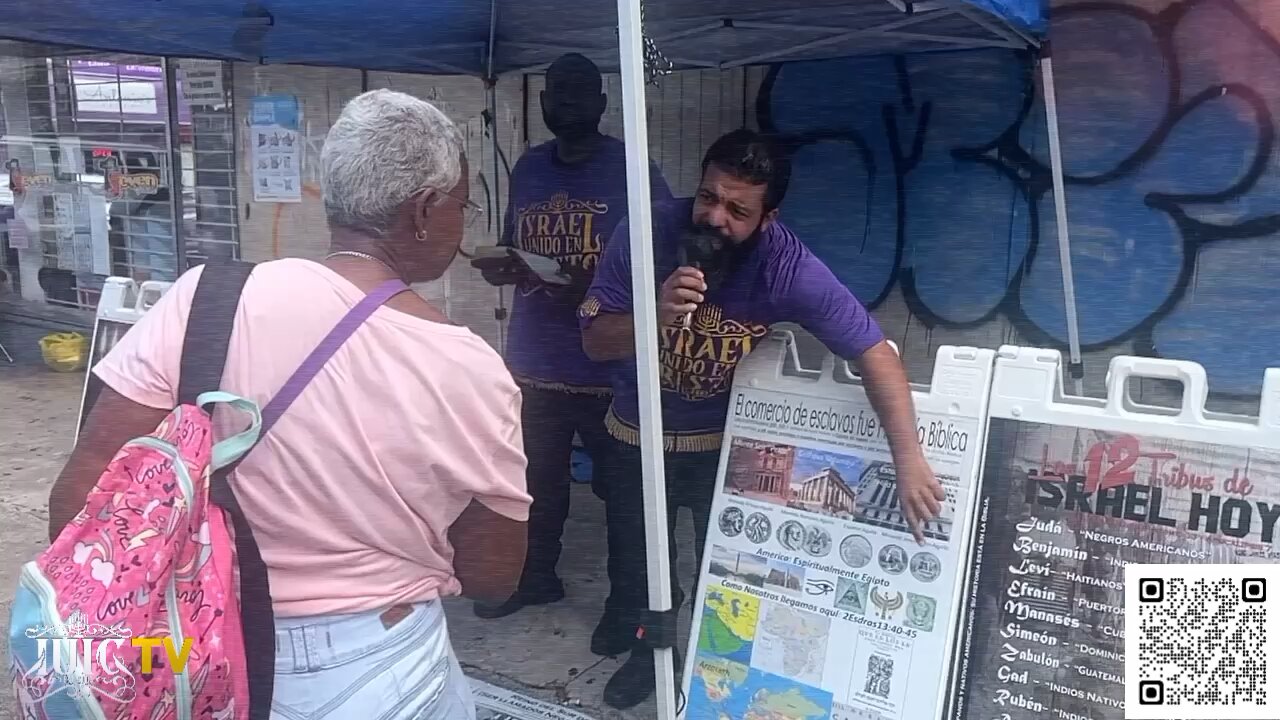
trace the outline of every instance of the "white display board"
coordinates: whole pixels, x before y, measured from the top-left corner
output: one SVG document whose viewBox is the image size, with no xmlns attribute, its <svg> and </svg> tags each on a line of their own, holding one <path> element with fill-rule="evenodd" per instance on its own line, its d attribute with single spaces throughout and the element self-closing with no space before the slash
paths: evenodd
<svg viewBox="0 0 1280 720">
<path fill-rule="evenodd" d="M 777 333 L 752 353 L 736 372 L 685 668 L 685 717 L 689 720 L 760 717 L 922 720 L 942 717 L 964 576 L 994 350 L 940 346 L 930 387 L 914 391 L 922 449 L 948 494 L 941 516 L 927 525 L 925 545 L 915 544 L 899 509 L 892 460 L 885 435 L 861 385 L 845 364 L 829 356 L 820 372 L 799 369 L 791 333 Z"/>
<path fill-rule="evenodd" d="M 129 278 L 112 276 L 105 279 L 97 307 L 91 341 L 89 361 L 86 367 L 76 431 L 77 436 L 83 425 L 89 409 L 97 398 L 101 384 L 92 373 L 93 366 L 107 354 L 118 341 L 160 298 L 173 284 L 169 282 L 159 281 L 147 281 L 139 283 Z"/>
<path fill-rule="evenodd" d="M 1028 720 L 1042 718 L 1122 720 L 1126 705 L 1125 564 L 1220 564 L 1276 563 L 1280 515 L 1280 369 L 1266 371 L 1259 419 L 1206 412 L 1207 384 L 1204 369 L 1194 363 L 1122 356 L 1111 360 L 1106 399 L 1068 397 L 1062 392 L 1062 357 L 1054 350 L 1008 347 L 1000 349 L 993 381 L 965 626 L 956 666 L 953 720 Z M 1183 386 L 1181 408 L 1158 408 L 1135 403 L 1128 388 L 1140 377 L 1176 382 Z M 1193 617 L 1183 616 L 1168 626 L 1191 627 Z"/>
</svg>

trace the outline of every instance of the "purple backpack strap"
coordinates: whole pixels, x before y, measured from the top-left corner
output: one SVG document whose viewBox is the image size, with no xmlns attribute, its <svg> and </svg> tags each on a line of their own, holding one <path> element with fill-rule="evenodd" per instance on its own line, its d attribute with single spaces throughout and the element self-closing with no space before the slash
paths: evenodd
<svg viewBox="0 0 1280 720">
<path fill-rule="evenodd" d="M 342 318 L 296 370 L 262 412 L 261 436 L 265 436 L 278 419 L 282 416 L 315 376 L 346 341 L 375 311 L 394 296 L 410 288 L 400 280 L 387 280 L 368 294 Z"/>
</svg>

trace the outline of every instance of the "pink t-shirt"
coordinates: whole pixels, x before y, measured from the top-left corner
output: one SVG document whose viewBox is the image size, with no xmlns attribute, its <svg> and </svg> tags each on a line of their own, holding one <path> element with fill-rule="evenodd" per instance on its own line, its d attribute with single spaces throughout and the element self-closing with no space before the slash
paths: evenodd
<svg viewBox="0 0 1280 720">
<path fill-rule="evenodd" d="M 520 424 L 521 394 L 496 351 L 466 328 L 435 323 L 383 306 L 340 348 L 236 471 L 232 482 L 267 563 L 276 614 L 293 617 L 357 612 L 460 593 L 461 587 L 453 572 L 448 529 L 473 499 L 509 519 L 527 521 L 529 505 Z M 222 389 L 265 405 L 344 314 L 364 296 L 359 288 L 321 264 L 297 258 L 258 264 L 246 284 L 231 339 Z M 187 272 L 93 370 L 111 388 L 135 402 L 162 410 L 174 407 L 186 320 L 201 268 Z M 244 426 L 244 419 L 222 409 L 215 415 L 220 438 Z"/>
</svg>

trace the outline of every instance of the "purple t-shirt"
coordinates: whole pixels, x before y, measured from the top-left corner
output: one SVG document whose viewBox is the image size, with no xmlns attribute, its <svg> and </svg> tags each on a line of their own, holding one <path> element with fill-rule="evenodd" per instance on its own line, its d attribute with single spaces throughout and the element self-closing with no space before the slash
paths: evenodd
<svg viewBox="0 0 1280 720">
<path fill-rule="evenodd" d="M 569 166 L 558 159 L 556 140 L 534 147 L 522 156 L 513 170 L 510 183 L 511 193 L 504 222 L 502 243 L 594 271 L 617 224 L 627 215 L 625 144 L 615 138 L 605 137 L 592 159 Z M 512 374 L 524 384 L 561 390 L 607 393 L 611 383 L 610 364 L 593 362 L 584 354 L 576 310 L 580 295 L 536 285 L 516 286 L 505 359 Z M 657 203 L 669 202 L 671 195 L 658 168 L 650 166 L 652 200 Z"/>
<path fill-rule="evenodd" d="M 782 223 L 774 221 L 751 250 L 698 309 L 688 330 L 678 323 L 660 328 L 659 352 L 665 446 L 672 452 L 718 451 L 726 417 L 735 367 L 777 322 L 792 322 L 803 326 L 842 359 L 855 359 L 884 339 L 880 327 L 864 307 L 815 255 Z M 578 313 L 584 329 L 600 314 L 632 312 L 631 270 L 628 221 L 622 221 L 616 229 Z M 655 290 L 676 269 L 680 239 L 692 216 L 691 199 L 654 207 Z M 623 442 L 638 444 L 638 406 L 635 359 L 618 365 L 613 375 L 614 401 L 606 422 L 612 435 Z"/>
</svg>

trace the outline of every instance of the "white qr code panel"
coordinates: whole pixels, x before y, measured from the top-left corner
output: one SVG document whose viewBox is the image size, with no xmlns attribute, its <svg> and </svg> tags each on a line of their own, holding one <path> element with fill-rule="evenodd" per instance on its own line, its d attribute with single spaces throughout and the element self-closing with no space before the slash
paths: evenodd
<svg viewBox="0 0 1280 720">
<path fill-rule="evenodd" d="M 1125 568 L 1125 718 L 1137 720 L 1270 720 L 1280 717 L 1280 688 L 1277 684 L 1280 656 L 1276 652 L 1280 638 L 1280 610 L 1272 607 L 1280 590 L 1280 564 L 1128 564 Z"/>
</svg>

